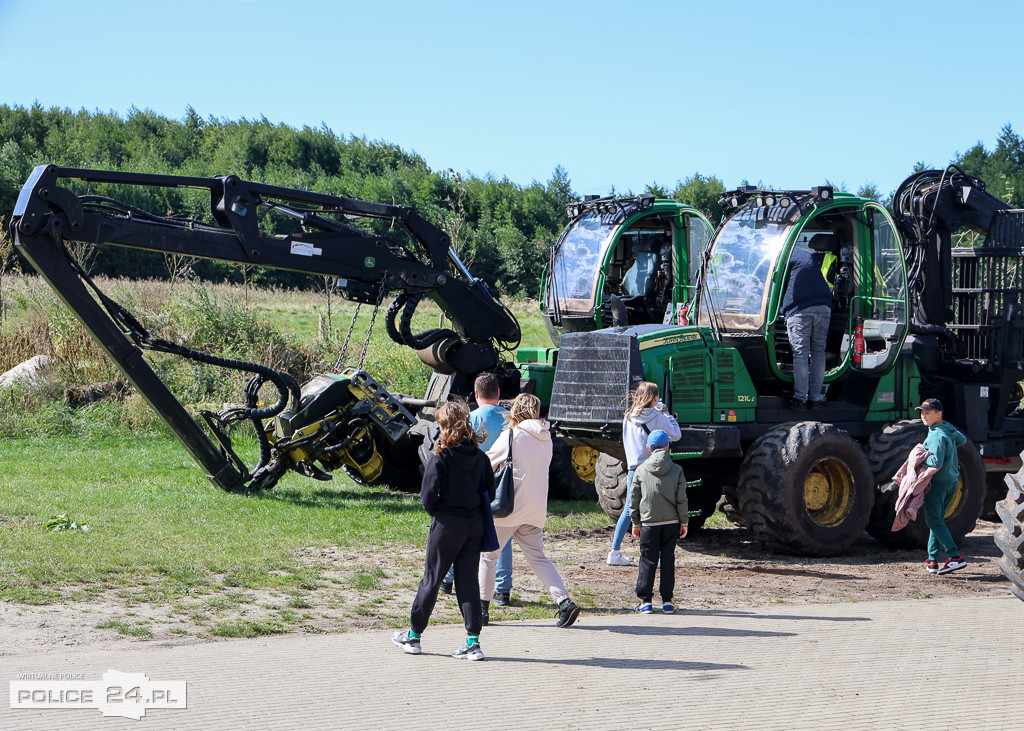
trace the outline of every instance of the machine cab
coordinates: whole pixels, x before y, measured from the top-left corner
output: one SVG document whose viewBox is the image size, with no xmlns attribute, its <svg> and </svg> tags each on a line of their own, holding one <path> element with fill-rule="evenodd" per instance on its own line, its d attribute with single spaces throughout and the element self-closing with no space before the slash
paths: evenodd
<svg viewBox="0 0 1024 731">
<path fill-rule="evenodd" d="M 675 305 L 691 300 L 700 255 L 710 240 L 713 228 L 706 218 L 694 208 L 671 200 L 659 200 L 650 194 L 630 198 L 594 198 L 569 206 L 571 222 L 561 235 L 552 251 L 551 260 L 545 279 L 541 305 L 549 331 L 554 342 L 565 332 L 584 332 L 615 325 L 635 325 L 665 322 L 668 314 L 676 315 Z"/>
<path fill-rule="evenodd" d="M 791 260 L 798 249 L 805 251 L 821 270 L 831 292 L 832 313 L 826 345 L 826 385 L 851 370 L 866 373 L 882 373 L 891 368 L 907 334 L 907 281 L 901 242 L 888 212 L 880 204 L 822 187 L 800 192 L 776 192 L 745 189 L 732 193 L 733 211 L 712 242 L 700 297 L 699 324 L 713 328 L 723 342 L 739 349 L 751 376 L 762 384 L 761 394 L 782 393 L 792 382 L 792 356 L 783 311 Z"/>
</svg>

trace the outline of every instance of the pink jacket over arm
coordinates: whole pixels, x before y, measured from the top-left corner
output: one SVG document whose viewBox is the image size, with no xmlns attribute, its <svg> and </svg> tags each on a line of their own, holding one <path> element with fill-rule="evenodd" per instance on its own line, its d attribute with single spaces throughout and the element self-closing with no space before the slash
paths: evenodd
<svg viewBox="0 0 1024 731">
<path fill-rule="evenodd" d="M 892 479 L 899 485 L 899 491 L 895 509 L 896 513 L 894 522 L 891 530 L 895 532 L 900 530 L 916 518 L 924 502 L 933 475 L 938 472 L 938 468 L 924 467 L 923 463 L 930 453 L 922 444 L 918 444 L 911 451 L 906 461 Z"/>
</svg>

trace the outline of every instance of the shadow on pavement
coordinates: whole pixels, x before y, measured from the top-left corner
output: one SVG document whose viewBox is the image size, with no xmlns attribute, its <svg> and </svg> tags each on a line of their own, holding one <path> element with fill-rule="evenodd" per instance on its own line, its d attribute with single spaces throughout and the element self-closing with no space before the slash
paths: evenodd
<svg viewBox="0 0 1024 731">
<path fill-rule="evenodd" d="M 583 624 L 574 626 L 573 631 L 606 631 L 616 633 L 634 635 L 685 636 L 747 637 L 783 637 L 794 636 L 798 633 L 788 632 L 768 631 L 691 626 L 669 627 L 650 625 L 646 626 L 638 625 L 598 625 Z"/>
<path fill-rule="evenodd" d="M 761 614 L 752 611 L 732 610 L 685 610 L 685 615 L 692 616 L 707 616 L 734 617 L 775 620 L 808 620 L 838 622 L 859 622 L 874 621 L 868 617 L 835 617 L 804 615 L 788 615 L 784 614 L 772 615 Z"/>
<path fill-rule="evenodd" d="M 674 616 L 681 617 L 733 617 L 769 620 L 810 620 L 832 622 L 852 622 L 873 621 L 868 617 L 836 617 L 805 615 L 791 615 L 783 614 L 775 615 L 763 614 L 752 611 L 734 610 L 684 609 L 677 606 L 677 610 Z M 587 619 L 587 611 L 597 616 L 606 615 L 636 615 L 635 610 L 621 607 L 586 607 L 580 618 Z M 491 619 L 491 624 L 499 624 L 500 620 Z M 662 613 L 656 609 L 653 614 L 657 615 Z"/>
<path fill-rule="evenodd" d="M 679 660 L 671 660 L 615 657 L 611 658 L 596 657 L 590 658 L 560 659 L 548 659 L 513 657 L 503 657 L 491 655 L 487 655 L 486 662 L 492 662 L 531 663 L 609 668 L 620 669 L 695 671 L 710 670 L 736 670 L 749 669 L 747 665 L 718 663 L 694 662 Z"/>
</svg>

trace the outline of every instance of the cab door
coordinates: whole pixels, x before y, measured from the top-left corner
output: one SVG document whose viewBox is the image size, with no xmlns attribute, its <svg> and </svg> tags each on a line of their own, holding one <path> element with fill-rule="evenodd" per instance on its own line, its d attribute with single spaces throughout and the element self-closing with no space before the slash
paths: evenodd
<svg viewBox="0 0 1024 731">
<path fill-rule="evenodd" d="M 681 211 L 674 223 L 673 272 L 674 285 L 671 292 L 671 299 L 666 304 L 662 323 L 667 324 L 689 324 L 687 316 L 687 303 L 691 303 L 695 295 L 696 283 L 702 257 L 712 238 L 715 230 L 709 221 L 698 211 L 692 209 Z"/>
<path fill-rule="evenodd" d="M 692 300 L 696 281 L 702 255 L 707 248 L 714 233 L 714 228 L 706 218 L 697 211 L 683 211 L 679 217 L 679 226 L 685 233 L 685 245 L 677 258 L 677 266 L 676 281 L 678 285 L 676 296 L 676 301 L 681 302 Z"/>
<path fill-rule="evenodd" d="M 864 373 L 875 374 L 886 372 L 892 367 L 907 334 L 908 325 L 907 282 L 904 256 L 900 239 L 889 213 L 879 204 L 872 202 L 864 206 L 863 219 L 869 239 L 861 250 L 856 273 L 857 283 L 852 312 L 855 319 L 851 324 L 855 329 L 859 321 L 863 330 L 864 350 L 859 359 L 852 357 L 852 368 Z"/>
</svg>

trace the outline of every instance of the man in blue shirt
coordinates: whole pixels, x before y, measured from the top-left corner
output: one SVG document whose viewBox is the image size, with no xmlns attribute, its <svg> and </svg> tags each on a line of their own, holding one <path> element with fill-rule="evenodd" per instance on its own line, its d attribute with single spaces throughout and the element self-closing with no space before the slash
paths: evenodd
<svg viewBox="0 0 1024 731">
<path fill-rule="evenodd" d="M 473 428 L 478 434 L 484 433 L 484 440 L 478 446 L 485 452 L 491 447 L 501 434 L 509 412 L 499 405 L 500 385 L 496 376 L 491 373 L 485 373 L 477 377 L 474 383 L 474 397 L 479 407 L 470 412 L 470 421 Z M 509 606 L 512 583 L 512 558 L 511 539 L 504 547 L 497 563 L 495 592 L 492 599 L 497 606 Z M 442 591 L 448 594 L 452 592 L 454 577 L 453 572 L 450 568 L 442 583 Z"/>
<path fill-rule="evenodd" d="M 485 430 L 484 441 L 479 444 L 480 449 L 486 452 L 494 443 L 501 433 L 508 416 L 509 411 L 499 405 L 499 383 L 497 377 L 491 373 L 484 373 L 477 378 L 474 384 L 474 394 L 478 407 L 470 412 L 470 423 L 478 434 Z"/>
</svg>

